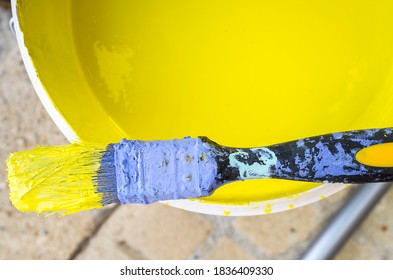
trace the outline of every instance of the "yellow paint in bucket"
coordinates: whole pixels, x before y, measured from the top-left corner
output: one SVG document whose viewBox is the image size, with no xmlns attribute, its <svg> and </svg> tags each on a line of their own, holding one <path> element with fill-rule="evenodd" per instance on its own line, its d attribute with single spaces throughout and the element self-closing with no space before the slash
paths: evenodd
<svg viewBox="0 0 393 280">
<path fill-rule="evenodd" d="M 115 142 L 124 137 L 134 139 L 167 139 L 176 137 L 206 135 L 223 145 L 234 146 L 262 146 L 319 134 L 355 129 L 393 126 L 392 103 L 393 1 L 267 1 L 249 0 L 242 1 L 206 0 L 194 1 L 166 0 L 144 1 L 98 1 L 86 0 L 82 1 L 20 0 L 18 14 L 26 45 L 40 80 L 55 107 L 81 140 L 99 142 Z M 296 194 L 317 186 L 312 184 L 279 180 L 259 180 L 231 184 L 221 188 L 211 197 L 204 199 L 205 203 L 246 204 Z"/>
</svg>

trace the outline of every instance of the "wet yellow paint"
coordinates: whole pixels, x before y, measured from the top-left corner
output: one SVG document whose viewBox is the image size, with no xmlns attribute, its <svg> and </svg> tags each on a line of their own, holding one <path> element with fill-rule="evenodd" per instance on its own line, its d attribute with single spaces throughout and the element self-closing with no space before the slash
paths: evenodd
<svg viewBox="0 0 393 280">
<path fill-rule="evenodd" d="M 354 129 L 392 126 L 393 84 L 392 70 L 393 54 L 393 2 L 389 0 L 329 1 L 189 0 L 122 1 L 87 0 L 81 1 L 19 0 L 19 15 L 28 48 L 38 74 L 56 107 L 81 139 L 86 141 L 113 142 L 125 137 L 135 139 L 168 139 L 177 137 L 206 135 L 221 144 L 242 147 L 267 145 L 314 135 Z M 229 184 L 203 200 L 208 203 L 243 204 L 296 194 L 318 185 L 278 180 L 257 180 Z"/>
<path fill-rule="evenodd" d="M 393 143 L 386 143 L 382 144 L 379 144 L 367 147 L 359 151 L 356 155 L 356 160 L 365 165 L 376 167 L 393 167 Z"/>
<path fill-rule="evenodd" d="M 104 205 L 101 204 L 102 194 L 96 192 L 97 186 L 93 179 L 96 175 L 98 170 L 101 156 L 106 147 L 87 144 L 82 145 L 76 144 L 53 147 L 37 147 L 32 150 L 13 153 L 7 161 L 8 181 L 10 188 L 10 197 L 13 205 L 20 211 L 34 211 L 40 213 L 44 212 L 51 213 L 61 212 L 64 214 L 69 214 L 89 209 L 100 208 Z"/>
</svg>

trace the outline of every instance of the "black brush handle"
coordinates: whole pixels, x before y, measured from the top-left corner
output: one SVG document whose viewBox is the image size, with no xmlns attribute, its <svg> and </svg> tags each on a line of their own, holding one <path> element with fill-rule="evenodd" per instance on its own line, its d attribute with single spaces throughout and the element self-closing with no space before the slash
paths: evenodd
<svg viewBox="0 0 393 280">
<path fill-rule="evenodd" d="M 382 182 L 393 180 L 393 145 L 386 143 L 393 143 L 393 129 L 389 128 L 381 129 L 357 130 L 311 137 L 265 147 L 253 148 L 234 148 L 221 146 L 204 137 L 200 138 L 215 151 L 218 167 L 217 184 L 221 185 L 232 181 L 265 178 L 274 178 L 314 182 L 349 183 Z M 376 145 L 380 145 L 378 150 L 364 152 L 365 156 L 375 156 L 375 151 L 384 153 L 381 157 L 387 157 L 388 166 L 380 166 L 378 162 L 372 164 L 361 162 L 357 158 L 358 152 L 363 152 L 365 148 L 373 147 Z M 379 144 L 388 144 L 383 146 Z"/>
</svg>

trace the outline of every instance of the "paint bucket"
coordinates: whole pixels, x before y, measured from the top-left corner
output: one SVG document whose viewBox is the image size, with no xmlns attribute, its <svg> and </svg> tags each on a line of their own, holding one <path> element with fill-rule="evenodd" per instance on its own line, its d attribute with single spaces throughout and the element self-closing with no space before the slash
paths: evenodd
<svg viewBox="0 0 393 280">
<path fill-rule="evenodd" d="M 344 1 L 338 0 L 305 2 L 283 1 L 233 0 L 201 1 L 159 0 L 149 3 L 145 1 L 92 1 L 14 0 L 12 4 L 14 28 L 25 65 L 34 86 L 43 104 L 64 135 L 71 141 L 116 142 L 123 138 L 149 140 L 205 135 L 222 145 L 243 147 L 267 145 L 320 134 L 356 129 L 393 126 L 392 104 L 393 1 Z M 277 212 L 294 208 L 311 203 L 343 189 L 343 185 L 315 184 L 268 179 L 234 183 L 221 188 L 209 198 L 198 200 L 168 201 L 169 205 L 197 212 L 226 215 L 252 215 Z"/>
</svg>

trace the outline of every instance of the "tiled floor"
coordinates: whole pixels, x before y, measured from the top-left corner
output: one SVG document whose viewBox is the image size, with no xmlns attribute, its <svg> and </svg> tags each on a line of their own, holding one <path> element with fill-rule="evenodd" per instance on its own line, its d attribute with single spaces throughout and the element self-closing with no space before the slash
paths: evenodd
<svg viewBox="0 0 393 280">
<path fill-rule="evenodd" d="M 59 218 L 55 216 L 46 217 L 18 212 L 10 203 L 6 178 L 5 162 L 10 152 L 31 148 L 37 145 L 53 145 L 67 143 L 65 139 L 48 116 L 35 93 L 27 76 L 15 41 L 8 29 L 8 21 L 9 13 L 0 9 L 0 259 L 295 259 L 299 257 L 314 237 L 350 193 L 350 189 L 311 205 L 282 213 L 250 217 L 223 217 L 203 215 L 176 209 L 160 204 L 147 206 L 133 205 L 112 207 Z M 393 190 L 388 193 L 336 257 L 342 259 L 393 259 L 393 215 L 391 209 L 393 202 Z"/>
</svg>

